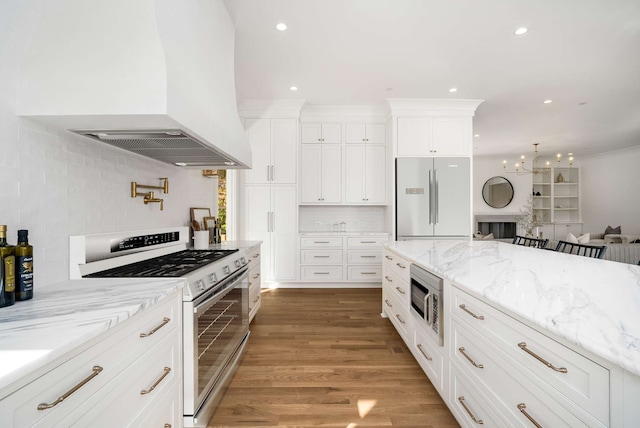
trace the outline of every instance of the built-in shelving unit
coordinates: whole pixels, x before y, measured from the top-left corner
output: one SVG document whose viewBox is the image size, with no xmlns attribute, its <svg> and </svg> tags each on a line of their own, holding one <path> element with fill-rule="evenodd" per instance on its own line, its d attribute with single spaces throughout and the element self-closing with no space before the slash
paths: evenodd
<svg viewBox="0 0 640 428">
<path fill-rule="evenodd" d="M 532 183 L 533 193 L 533 212 L 536 221 L 544 225 L 538 230 L 545 237 L 552 239 L 565 239 L 568 232 L 580 235 L 582 228 L 581 222 L 580 203 L 579 168 L 556 168 L 533 175 Z"/>
</svg>

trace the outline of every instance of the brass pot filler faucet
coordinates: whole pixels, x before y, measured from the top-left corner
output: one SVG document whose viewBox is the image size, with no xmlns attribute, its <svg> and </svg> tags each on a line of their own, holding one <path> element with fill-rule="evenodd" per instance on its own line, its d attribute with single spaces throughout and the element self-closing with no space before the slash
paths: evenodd
<svg viewBox="0 0 640 428">
<path fill-rule="evenodd" d="M 154 191 L 150 191 L 146 193 L 138 193 L 138 188 L 149 189 L 157 189 L 161 190 L 164 194 L 168 194 L 169 188 L 168 177 L 158 179 L 163 181 L 163 186 L 153 186 L 147 185 L 137 184 L 137 182 L 131 182 L 131 197 L 134 198 L 138 196 L 142 196 L 144 204 L 146 205 L 150 203 L 160 203 L 160 210 L 163 210 L 163 199 L 154 197 Z"/>
</svg>

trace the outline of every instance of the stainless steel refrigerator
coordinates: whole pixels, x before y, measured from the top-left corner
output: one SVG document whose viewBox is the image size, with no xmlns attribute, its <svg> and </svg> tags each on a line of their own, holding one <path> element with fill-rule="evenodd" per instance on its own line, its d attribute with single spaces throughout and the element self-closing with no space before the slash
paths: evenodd
<svg viewBox="0 0 640 428">
<path fill-rule="evenodd" d="M 458 239 L 470 237 L 471 230 L 470 171 L 470 158 L 457 158 L 396 158 L 396 240 L 446 238 Z"/>
</svg>

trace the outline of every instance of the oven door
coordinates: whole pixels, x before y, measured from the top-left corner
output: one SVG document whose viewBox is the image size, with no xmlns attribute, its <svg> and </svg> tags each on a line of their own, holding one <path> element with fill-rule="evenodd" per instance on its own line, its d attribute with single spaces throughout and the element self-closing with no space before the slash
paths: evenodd
<svg viewBox="0 0 640 428">
<path fill-rule="evenodd" d="M 193 302 L 184 302 L 184 345 L 185 349 L 184 360 L 184 414 L 194 418 L 197 413 L 201 422 L 207 423 L 206 416 L 213 413 L 213 409 L 202 409 L 217 405 L 217 400 L 209 396 L 212 391 L 220 389 L 218 383 L 229 376 L 224 376 L 233 369 L 234 362 L 238 361 L 244 344 L 248 335 L 249 318 L 248 313 L 248 276 L 246 267 Z"/>
</svg>

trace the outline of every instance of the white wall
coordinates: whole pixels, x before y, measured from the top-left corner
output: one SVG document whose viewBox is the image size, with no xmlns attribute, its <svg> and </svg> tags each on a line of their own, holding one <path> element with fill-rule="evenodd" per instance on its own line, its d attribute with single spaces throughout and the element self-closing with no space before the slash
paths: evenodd
<svg viewBox="0 0 640 428">
<path fill-rule="evenodd" d="M 505 173 L 502 166 L 502 159 L 495 157 L 473 157 L 473 186 L 472 190 L 473 198 L 473 211 L 474 215 L 482 214 L 507 215 L 521 215 L 520 209 L 527 203 L 528 197 L 532 190 L 532 179 L 531 175 L 518 175 Z M 496 176 L 504 177 L 509 180 L 512 184 L 514 188 L 514 197 L 510 204 L 503 208 L 499 209 L 493 208 L 486 204 L 482 196 L 482 187 L 487 180 Z"/>
<path fill-rule="evenodd" d="M 215 181 L 203 178 L 200 170 L 188 171 L 73 135 L 65 131 L 44 126 L 16 116 L 16 98 L 19 70 L 28 42 L 37 22 L 41 2 L 34 0 L 3 0 L 0 7 L 0 224 L 8 224 L 8 242 L 15 243 L 17 229 L 28 229 L 30 241 L 34 247 L 35 289 L 68 278 L 68 239 L 71 235 L 188 225 L 190 206 L 214 208 L 217 192 Z M 160 211 L 159 204 L 144 205 L 141 197 L 134 199 L 130 197 L 130 181 L 136 181 L 142 184 L 160 185 L 158 177 L 169 177 L 169 195 L 155 194 L 165 200 L 164 211 Z"/>
<path fill-rule="evenodd" d="M 640 234 L 640 145 L 633 148 L 612 152 L 581 159 L 580 163 L 581 173 L 581 187 L 583 232 L 602 233 L 609 224 L 613 227 L 621 225 L 622 233 L 633 234 Z"/>
</svg>

